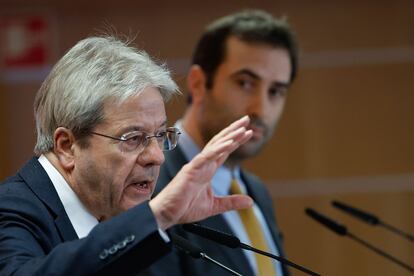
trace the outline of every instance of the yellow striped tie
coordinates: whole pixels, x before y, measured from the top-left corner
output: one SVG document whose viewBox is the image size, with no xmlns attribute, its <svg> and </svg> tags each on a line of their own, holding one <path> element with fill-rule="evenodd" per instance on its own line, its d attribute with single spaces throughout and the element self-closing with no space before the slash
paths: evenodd
<svg viewBox="0 0 414 276">
<path fill-rule="evenodd" d="M 239 215 L 246 230 L 251 243 L 251 246 L 263 250 L 269 252 L 268 244 L 265 239 L 264 234 L 256 216 L 255 216 L 252 206 L 251 208 L 238 210 Z M 263 255 L 255 254 L 255 257 L 258 269 L 258 275 L 262 276 L 266 276 L 277 275 L 271 259 Z M 233 179 L 231 183 L 230 192 L 233 194 L 242 194 L 239 184 L 236 179 Z"/>
</svg>

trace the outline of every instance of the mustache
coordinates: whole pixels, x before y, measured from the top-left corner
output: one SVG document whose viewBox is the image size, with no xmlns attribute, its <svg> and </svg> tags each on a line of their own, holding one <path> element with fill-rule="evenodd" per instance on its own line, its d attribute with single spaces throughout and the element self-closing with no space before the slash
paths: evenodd
<svg viewBox="0 0 414 276">
<path fill-rule="evenodd" d="M 159 170 L 154 167 L 149 168 L 149 171 L 146 172 L 146 175 L 150 177 L 154 180 L 158 178 L 159 172 Z"/>
<path fill-rule="evenodd" d="M 268 127 L 262 119 L 258 118 L 251 118 L 250 121 L 249 126 L 252 126 L 256 128 L 260 128 L 263 129 L 264 133 L 267 133 L 268 131 Z"/>
<path fill-rule="evenodd" d="M 131 178 L 138 179 L 148 179 L 153 181 L 157 179 L 159 175 L 159 171 L 157 168 L 153 167 L 149 168 L 144 172 L 142 172 L 132 175 L 136 175 L 135 176 Z"/>
</svg>

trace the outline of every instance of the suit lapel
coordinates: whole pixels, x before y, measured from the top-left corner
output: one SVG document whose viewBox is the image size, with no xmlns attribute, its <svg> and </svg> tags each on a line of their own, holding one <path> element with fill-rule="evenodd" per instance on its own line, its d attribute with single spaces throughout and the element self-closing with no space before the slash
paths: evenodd
<svg viewBox="0 0 414 276">
<path fill-rule="evenodd" d="M 165 152 L 165 157 L 166 161 L 163 166 L 165 166 L 166 169 L 170 175 L 172 179 L 184 165 L 188 162 L 185 157 L 179 145 L 177 145 L 177 146 L 174 150 Z"/>
<path fill-rule="evenodd" d="M 79 238 L 78 237 L 67 215 L 56 191 L 50 179 L 45 171 L 35 156 L 19 171 L 19 174 L 27 184 L 36 196 L 45 204 L 52 214 L 55 219 L 55 224 L 61 236 L 63 241 L 67 241 Z"/>
</svg>

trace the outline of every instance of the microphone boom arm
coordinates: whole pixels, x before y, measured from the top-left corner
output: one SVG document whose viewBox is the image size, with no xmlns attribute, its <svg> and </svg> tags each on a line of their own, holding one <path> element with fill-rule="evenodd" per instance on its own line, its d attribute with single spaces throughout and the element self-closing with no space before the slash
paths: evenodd
<svg viewBox="0 0 414 276">
<path fill-rule="evenodd" d="M 204 226 L 197 224 L 193 223 L 183 225 L 184 230 L 200 236 L 207 239 L 211 240 L 219 244 L 224 245 L 231 248 L 240 248 L 258 253 L 274 259 L 284 264 L 292 267 L 297 269 L 310 275 L 319 276 L 321 275 L 294 263 L 284 258 L 258 249 L 250 246 L 241 242 L 236 236 L 226 233 Z"/>
<path fill-rule="evenodd" d="M 399 229 L 394 226 L 388 224 L 379 219 L 378 217 L 372 214 L 344 203 L 339 201 L 333 200 L 332 205 L 340 210 L 345 212 L 369 224 L 374 226 L 379 225 L 394 233 L 395 234 L 399 235 L 411 241 L 412 242 L 414 242 L 414 235 L 411 234 L 403 231 Z"/>
<path fill-rule="evenodd" d="M 292 267 L 297 269 L 310 275 L 316 276 L 320 276 L 321 275 L 310 270 L 292 262 L 288 260 L 275 255 L 261 250 L 250 246 L 246 244 L 242 243 L 240 243 L 240 247 L 244 249 L 252 251 L 266 256 L 277 260 L 278 261 L 284 264 Z"/>
<path fill-rule="evenodd" d="M 218 262 L 204 253 L 200 253 L 201 257 L 204 259 L 205 259 L 210 262 L 221 267 L 227 271 L 228 271 L 234 274 L 235 275 L 241 276 L 243 275 L 229 268 Z"/>
<path fill-rule="evenodd" d="M 382 256 L 410 271 L 410 272 L 414 272 L 414 268 L 408 265 L 387 253 L 376 247 L 361 239 L 349 232 L 346 226 L 342 225 L 323 215 L 310 208 L 305 209 L 306 214 L 321 224 L 334 232 L 339 235 L 343 236 L 347 236 L 363 245 L 377 253 Z"/>
<path fill-rule="evenodd" d="M 411 272 L 414 272 L 414 268 L 405 263 L 401 261 L 389 254 L 380 249 L 361 239 L 354 235 L 348 231 L 348 232 L 346 235 L 350 237 L 352 239 L 368 248 L 374 251 L 380 255 L 403 267 Z"/>
<path fill-rule="evenodd" d="M 230 273 L 237 276 L 241 276 L 243 275 L 239 273 L 222 264 L 214 259 L 210 257 L 205 253 L 197 246 L 184 238 L 176 234 L 170 232 L 170 236 L 172 241 L 176 248 L 177 248 L 187 254 L 196 259 L 201 258 L 218 266 Z"/>
</svg>

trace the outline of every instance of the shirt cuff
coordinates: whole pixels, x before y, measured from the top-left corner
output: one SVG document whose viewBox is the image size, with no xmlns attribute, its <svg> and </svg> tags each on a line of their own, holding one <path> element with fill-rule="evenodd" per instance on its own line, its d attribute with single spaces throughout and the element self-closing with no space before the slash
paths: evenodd
<svg viewBox="0 0 414 276">
<path fill-rule="evenodd" d="M 168 236 L 166 232 L 159 228 L 158 227 L 158 231 L 163 240 L 167 243 L 168 243 L 170 242 L 170 238 Z"/>
</svg>

